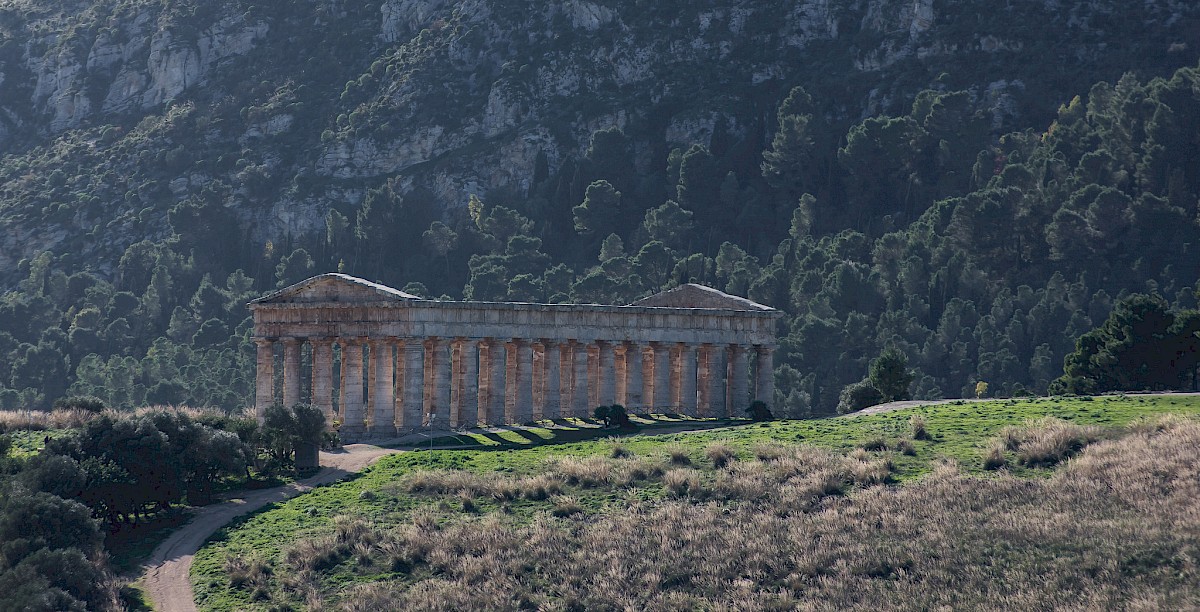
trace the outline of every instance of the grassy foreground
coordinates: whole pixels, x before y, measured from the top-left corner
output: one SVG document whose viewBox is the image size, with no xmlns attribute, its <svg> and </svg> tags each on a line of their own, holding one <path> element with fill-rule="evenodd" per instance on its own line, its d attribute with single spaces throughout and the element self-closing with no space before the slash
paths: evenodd
<svg viewBox="0 0 1200 612">
<path fill-rule="evenodd" d="M 1200 397 L 1041 399 L 939 405 L 874 416 L 745 425 L 704 432 L 463 451 L 423 451 L 388 457 L 354 480 L 323 488 L 253 515 L 217 534 L 197 555 L 191 574 L 201 609 L 446 609 L 483 608 L 607 609 L 768 608 L 872 606 L 892 607 L 1187 607 L 1200 605 L 1200 519 L 1191 511 L 1200 489 L 1200 427 L 1192 419 L 1147 423 L 1164 414 L 1200 416 Z"/>
</svg>

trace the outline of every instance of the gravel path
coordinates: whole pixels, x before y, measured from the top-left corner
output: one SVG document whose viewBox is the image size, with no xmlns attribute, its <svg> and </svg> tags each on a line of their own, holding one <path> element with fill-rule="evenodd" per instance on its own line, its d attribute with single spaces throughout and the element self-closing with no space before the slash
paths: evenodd
<svg viewBox="0 0 1200 612">
<path fill-rule="evenodd" d="M 334 482 L 363 469 L 382 456 L 404 451 L 365 444 L 349 444 L 340 452 L 320 453 L 321 470 L 317 474 L 285 486 L 248 492 L 240 498 L 198 508 L 192 520 L 171 535 L 156 548 L 146 562 L 146 570 L 142 580 L 143 586 L 155 610 L 159 612 L 192 611 L 196 610 L 189 574 L 194 555 L 211 534 L 237 517 L 268 505 L 294 497 L 317 486 Z"/>
</svg>

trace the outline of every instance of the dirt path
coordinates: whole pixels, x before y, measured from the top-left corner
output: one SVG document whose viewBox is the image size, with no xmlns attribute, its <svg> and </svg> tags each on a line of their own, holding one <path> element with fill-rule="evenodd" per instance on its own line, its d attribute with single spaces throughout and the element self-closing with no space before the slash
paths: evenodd
<svg viewBox="0 0 1200 612">
<path fill-rule="evenodd" d="M 194 554 L 211 534 L 237 517 L 263 507 L 268 504 L 289 499 L 320 485 L 334 482 L 363 469 L 382 456 L 404 451 L 365 444 L 350 444 L 340 452 L 329 453 L 321 452 L 320 459 L 323 469 L 315 475 L 285 486 L 249 492 L 240 498 L 199 508 L 191 521 L 170 536 L 156 548 L 146 562 L 147 569 L 142 579 L 143 586 L 155 610 L 162 612 L 191 611 L 196 610 L 189 574 Z"/>
</svg>

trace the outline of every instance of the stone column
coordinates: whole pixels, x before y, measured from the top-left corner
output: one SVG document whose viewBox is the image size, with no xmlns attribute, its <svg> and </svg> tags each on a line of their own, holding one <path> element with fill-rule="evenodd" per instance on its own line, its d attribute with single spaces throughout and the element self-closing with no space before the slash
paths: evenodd
<svg viewBox="0 0 1200 612">
<path fill-rule="evenodd" d="M 707 374 L 708 390 L 708 416 L 716 418 L 723 418 L 728 416 L 726 377 L 727 349 L 726 345 L 709 345 L 707 349 L 708 357 L 707 362 L 708 370 Z"/>
<path fill-rule="evenodd" d="M 711 408 L 711 395 L 712 390 L 710 360 L 712 351 L 710 345 L 704 344 L 697 349 L 697 403 L 696 410 L 697 416 L 708 418 L 713 416 Z"/>
<path fill-rule="evenodd" d="M 531 342 L 532 361 L 530 374 L 532 386 L 531 420 L 536 421 L 544 419 L 544 406 L 546 391 L 546 374 L 547 366 L 545 358 L 545 345 L 539 340 Z"/>
<path fill-rule="evenodd" d="M 506 422 L 506 405 L 507 389 L 506 385 L 507 359 L 504 343 L 494 338 L 487 339 L 488 394 L 486 408 L 483 421 L 489 425 L 495 426 L 502 425 Z"/>
<path fill-rule="evenodd" d="M 364 408 L 365 421 L 368 427 L 373 423 L 375 411 L 376 397 L 376 380 L 375 355 L 373 343 L 369 338 L 363 343 L 368 349 L 365 360 L 363 365 L 366 391 L 366 397 L 364 401 Z"/>
<path fill-rule="evenodd" d="M 543 401 L 543 412 L 542 417 L 548 419 L 557 419 L 561 417 L 562 397 L 562 378 L 561 374 L 562 356 L 559 342 L 555 340 L 544 340 L 543 363 L 545 367 Z"/>
<path fill-rule="evenodd" d="M 459 341 L 459 353 L 461 366 L 457 371 L 460 378 L 459 390 L 460 422 L 458 426 L 471 428 L 477 426 L 479 421 L 479 341 L 472 339 L 464 339 Z"/>
<path fill-rule="evenodd" d="M 449 425 L 449 414 L 451 395 L 450 383 L 451 377 L 451 365 L 450 344 L 448 340 L 443 338 L 431 338 L 426 343 L 432 370 L 432 387 L 430 395 L 430 403 L 426 411 L 430 416 L 429 422 L 432 429 L 446 429 Z"/>
<path fill-rule="evenodd" d="M 626 407 L 627 405 L 626 397 L 627 387 L 627 346 L 623 343 L 613 343 L 613 350 L 614 358 L 613 362 L 614 384 L 614 396 L 613 403 Z"/>
<path fill-rule="evenodd" d="M 403 384 L 403 391 L 401 427 L 405 431 L 417 431 L 422 425 L 424 406 L 424 366 L 425 350 L 423 342 L 419 339 L 413 338 L 404 339 L 402 350 Z"/>
<path fill-rule="evenodd" d="M 572 373 L 571 414 L 577 418 L 590 418 L 588 371 L 588 348 L 587 343 L 579 341 L 572 341 L 571 347 L 572 357 Z"/>
<path fill-rule="evenodd" d="M 395 406 L 393 372 L 393 341 L 386 339 L 372 341 L 371 346 L 371 362 L 374 367 L 374 375 L 372 393 L 374 409 L 372 416 L 371 432 L 373 437 L 381 438 L 394 436 L 396 432 L 395 423 Z"/>
<path fill-rule="evenodd" d="M 586 417 L 592 417 L 592 409 L 601 404 L 599 365 L 600 344 L 598 341 L 590 344 L 587 348 L 588 357 L 587 362 L 587 376 L 588 394 Z"/>
<path fill-rule="evenodd" d="M 674 397 L 672 402 L 678 413 L 696 417 L 697 413 L 697 345 L 684 343 L 679 343 L 679 358 L 676 365 L 676 370 L 678 374 L 678 397 Z"/>
<path fill-rule="evenodd" d="M 774 396 L 773 347 L 759 344 L 756 348 L 757 358 L 757 377 L 755 393 L 756 398 L 768 404 L 773 410 Z"/>
<path fill-rule="evenodd" d="M 671 379 L 671 356 L 670 345 L 662 342 L 652 343 L 653 358 L 652 401 L 646 402 L 649 406 L 667 412 L 671 411 L 672 406 Z"/>
<path fill-rule="evenodd" d="M 747 416 L 747 411 L 750 401 L 748 384 L 749 372 L 749 353 L 745 345 L 732 345 L 729 349 L 730 361 L 728 371 L 728 385 L 729 393 L 728 404 L 730 416 L 743 417 Z"/>
<path fill-rule="evenodd" d="M 533 347 L 531 341 L 514 339 L 513 343 L 516 345 L 515 381 L 516 389 L 513 419 L 514 424 L 525 423 L 532 420 L 533 398 L 533 379 L 532 375 L 533 359 Z"/>
<path fill-rule="evenodd" d="M 361 340 L 357 339 L 339 340 L 342 351 L 344 378 L 344 386 L 342 390 L 342 424 L 341 431 L 343 439 L 351 441 L 358 440 L 365 433 L 363 393 L 363 345 Z"/>
<path fill-rule="evenodd" d="M 615 384 L 616 380 L 614 343 L 607 341 L 597 343 L 599 347 L 598 372 L 597 372 L 599 387 L 599 404 L 607 406 L 615 403 Z"/>
<path fill-rule="evenodd" d="M 300 395 L 301 343 L 297 338 L 283 338 L 284 353 L 283 366 L 284 370 L 283 395 L 283 405 L 289 407 L 301 402 Z"/>
<path fill-rule="evenodd" d="M 265 410 L 275 402 L 274 385 L 274 350 L 272 340 L 264 338 L 255 338 L 254 341 L 257 347 L 256 362 L 256 382 L 255 411 L 257 419 L 261 423 L 265 414 Z"/>
<path fill-rule="evenodd" d="M 309 340 L 312 346 L 312 372 L 313 376 L 312 383 L 313 396 L 312 401 L 314 405 L 320 408 L 325 415 L 327 424 L 331 424 L 334 418 L 332 394 L 333 386 L 332 374 L 333 368 L 333 357 L 331 340 L 327 338 L 314 338 Z"/>
<path fill-rule="evenodd" d="M 635 343 L 628 343 L 626 347 L 625 355 L 626 377 L 626 383 L 625 404 L 630 413 L 637 411 L 642 411 L 645 405 L 644 400 L 645 393 L 643 388 L 644 376 L 643 357 L 642 346 Z"/>
</svg>

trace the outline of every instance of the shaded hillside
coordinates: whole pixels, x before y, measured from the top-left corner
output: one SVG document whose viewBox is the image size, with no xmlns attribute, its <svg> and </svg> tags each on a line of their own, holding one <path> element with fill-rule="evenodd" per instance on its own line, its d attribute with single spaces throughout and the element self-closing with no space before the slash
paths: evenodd
<svg viewBox="0 0 1200 612">
<path fill-rule="evenodd" d="M 0 147 L 0 279 L 10 289 L 0 303 L 0 406 L 44 405 L 66 392 L 95 394 L 118 406 L 152 402 L 237 406 L 249 398 L 252 367 L 244 302 L 269 288 L 335 269 L 429 296 L 490 300 L 627 302 L 665 287 L 696 280 L 785 309 L 776 406 L 793 416 L 832 411 L 841 388 L 864 377 L 868 361 L 889 345 L 901 350 L 918 373 L 911 391 L 919 397 L 970 394 L 981 379 L 1001 394 L 1046 389 L 1079 335 L 1101 322 L 1124 291 L 1160 291 L 1177 310 L 1195 307 L 1197 195 L 1200 187 L 1197 76 L 1196 64 L 1200 10 L 1190 4 L 865 2 L 634 4 L 479 2 L 291 3 L 288 7 L 145 2 L 53 4 L 32 1 L 0 3 Z"/>
</svg>

